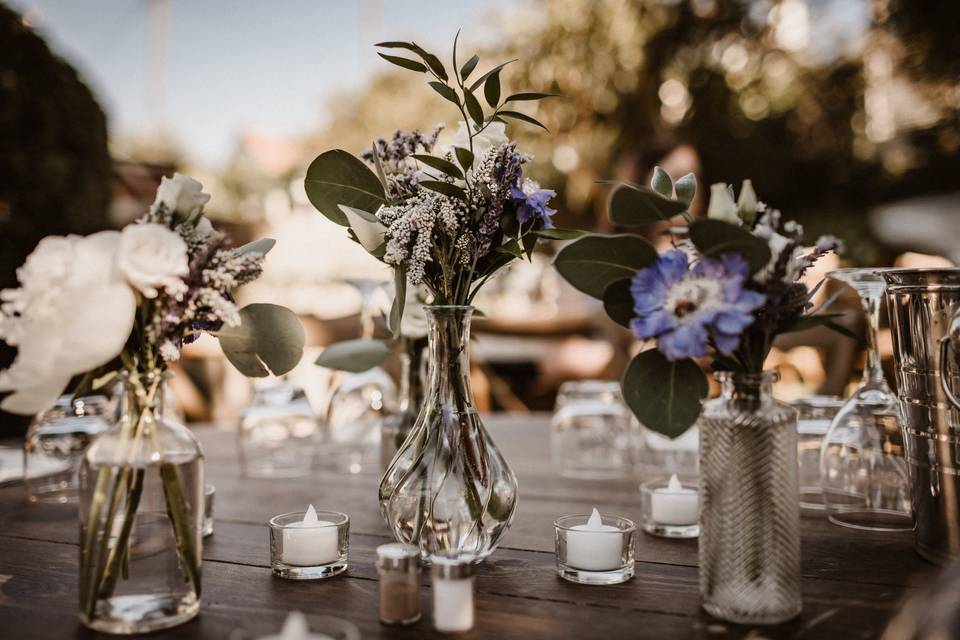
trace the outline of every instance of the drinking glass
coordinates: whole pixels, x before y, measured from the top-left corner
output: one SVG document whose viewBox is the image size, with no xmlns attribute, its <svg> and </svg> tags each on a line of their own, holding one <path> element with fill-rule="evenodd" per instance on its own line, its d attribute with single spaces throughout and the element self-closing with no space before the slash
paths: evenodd
<svg viewBox="0 0 960 640">
<path fill-rule="evenodd" d="M 824 511 L 823 494 L 820 477 L 820 453 L 823 439 L 834 419 L 845 404 L 845 400 L 836 396 L 812 395 L 790 403 L 798 412 L 798 456 L 801 509 Z"/>
<path fill-rule="evenodd" d="M 241 469 L 247 477 L 296 477 L 309 475 L 312 471 L 316 456 L 318 439 L 320 435 L 319 422 L 302 389 L 284 381 L 271 381 L 257 386 L 253 404 L 242 412 L 238 432 Z"/>
<path fill-rule="evenodd" d="M 631 415 L 622 400 L 619 383 L 610 381 L 588 380 L 564 383 L 558 393 L 556 410 L 551 421 L 551 449 L 553 462 L 564 476 L 571 477 L 600 479 L 621 477 L 629 472 L 632 463 L 631 448 Z"/>
<path fill-rule="evenodd" d="M 877 341 L 878 311 L 885 284 L 877 269 L 843 269 L 829 272 L 828 277 L 847 284 L 857 291 L 864 309 L 867 325 L 866 363 L 861 384 L 834 419 L 821 445 L 820 466 L 823 499 L 829 520 L 836 524 L 858 529 L 882 531 L 912 530 L 913 526 L 910 504 L 910 485 L 901 429 L 901 417 L 897 399 L 884 378 Z"/>
</svg>

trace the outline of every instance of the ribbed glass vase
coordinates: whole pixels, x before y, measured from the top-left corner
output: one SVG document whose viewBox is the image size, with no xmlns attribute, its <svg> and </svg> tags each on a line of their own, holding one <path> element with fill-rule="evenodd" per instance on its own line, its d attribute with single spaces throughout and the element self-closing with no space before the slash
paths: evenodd
<svg viewBox="0 0 960 640">
<path fill-rule="evenodd" d="M 419 546 L 424 557 L 443 552 L 468 552 L 478 561 L 492 553 L 511 523 L 517 504 L 517 480 L 485 429 L 475 408 L 469 373 L 469 331 L 472 306 L 426 306 L 429 328 L 429 383 L 416 423 L 382 478 L 379 493 L 381 513 L 398 541 Z"/>
<path fill-rule="evenodd" d="M 80 619 L 85 625 L 98 631 L 117 634 L 138 634 L 171 627 L 193 618 L 200 607 L 204 473 L 203 455 L 195 438 L 187 429 L 165 417 L 162 375 L 129 375 L 124 383 L 120 419 L 88 448 L 80 471 Z"/>
<path fill-rule="evenodd" d="M 796 410 L 772 397 L 773 373 L 741 374 L 722 372 L 716 375 L 722 386 L 722 396 L 705 403 L 700 417 L 701 505 L 699 548 L 700 584 L 703 608 L 714 617 L 742 624 L 776 624 L 797 616 L 801 610 L 799 493 L 797 457 Z"/>
</svg>

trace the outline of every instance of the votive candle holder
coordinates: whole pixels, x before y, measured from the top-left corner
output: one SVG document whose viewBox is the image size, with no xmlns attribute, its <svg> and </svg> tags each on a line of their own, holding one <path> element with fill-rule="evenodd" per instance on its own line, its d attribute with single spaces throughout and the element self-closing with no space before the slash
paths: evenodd
<svg viewBox="0 0 960 640">
<path fill-rule="evenodd" d="M 699 519 L 700 504 L 699 491 L 697 484 L 680 480 L 675 476 L 669 480 L 665 479 L 654 480 L 640 485 L 641 501 L 641 526 L 645 532 L 658 537 L 688 539 L 697 538 L 700 532 Z"/>
<path fill-rule="evenodd" d="M 591 522 L 591 515 L 567 515 L 554 521 L 557 571 L 560 577 L 571 582 L 590 585 L 608 585 L 622 583 L 632 578 L 634 574 L 636 525 L 632 520 L 619 516 L 600 516 L 598 525 Z"/>
<path fill-rule="evenodd" d="M 305 521 L 306 511 L 297 511 L 276 516 L 269 521 L 270 535 L 271 567 L 274 575 L 285 579 L 307 580 L 329 578 L 344 572 L 348 566 L 349 538 L 349 517 L 345 514 L 333 511 L 316 511 L 316 520 Z"/>
</svg>

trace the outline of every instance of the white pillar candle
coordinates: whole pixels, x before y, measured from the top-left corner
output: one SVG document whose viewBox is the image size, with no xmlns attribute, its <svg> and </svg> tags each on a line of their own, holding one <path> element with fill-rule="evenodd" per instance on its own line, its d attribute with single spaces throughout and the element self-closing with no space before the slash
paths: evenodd
<svg viewBox="0 0 960 640">
<path fill-rule="evenodd" d="M 283 530 L 283 539 L 281 561 L 287 564 L 297 566 L 315 566 L 328 564 L 339 560 L 339 539 L 338 527 L 332 522 L 319 520 L 312 503 L 306 512 L 302 522 L 288 524 Z"/>
<path fill-rule="evenodd" d="M 618 527 L 603 524 L 598 510 L 594 508 L 587 524 L 574 526 L 566 532 L 566 564 L 573 568 L 590 571 L 607 571 L 621 568 L 623 552 L 623 533 Z"/>
<path fill-rule="evenodd" d="M 435 579 L 433 584 L 434 616 L 434 625 L 437 630 L 443 632 L 457 632 L 468 631 L 474 627 L 474 610 L 473 581 L 471 577 L 460 579 Z"/>
<path fill-rule="evenodd" d="M 667 487 L 656 488 L 650 493 L 651 503 L 651 517 L 656 524 L 682 526 L 697 524 L 699 516 L 699 498 L 697 490 L 683 487 L 676 474 L 673 474 Z"/>
</svg>

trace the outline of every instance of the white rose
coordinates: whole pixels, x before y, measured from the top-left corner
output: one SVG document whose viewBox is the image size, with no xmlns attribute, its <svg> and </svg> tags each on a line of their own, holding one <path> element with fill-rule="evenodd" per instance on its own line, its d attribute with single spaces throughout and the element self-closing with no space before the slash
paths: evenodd
<svg viewBox="0 0 960 640">
<path fill-rule="evenodd" d="M 410 339 L 421 339 L 427 336 L 428 329 L 427 317 L 423 302 L 426 298 L 426 289 L 421 286 L 407 286 L 403 314 L 400 327 L 401 336 Z"/>
<path fill-rule="evenodd" d="M 708 218 L 730 223 L 739 226 L 741 222 L 738 213 L 738 208 L 731 195 L 725 183 L 716 183 L 711 186 L 711 194 L 707 212 Z"/>
<path fill-rule="evenodd" d="M 130 284 L 148 298 L 155 298 L 161 289 L 166 289 L 172 292 L 183 288 L 182 278 L 188 274 L 189 270 L 186 244 L 178 234 L 160 224 L 148 223 L 129 225 L 123 229 L 117 259 L 117 266 Z"/>
<path fill-rule="evenodd" d="M 160 186 L 157 191 L 156 198 L 151 208 L 151 212 L 155 212 L 160 205 L 165 205 L 168 210 L 173 213 L 177 219 L 191 222 L 199 216 L 204 206 L 210 200 L 210 195 L 202 192 L 203 187 L 200 182 L 188 176 L 176 173 L 173 178 L 162 177 Z"/>
<path fill-rule="evenodd" d="M 39 412 L 53 404 L 74 375 L 80 374 L 107 363 L 119 354 L 130 335 L 136 312 L 136 295 L 115 268 L 121 235 L 113 230 L 81 238 L 77 236 L 45 238 L 18 272 L 21 288 L 4 291 L 2 297 L 5 303 L 0 314 L 0 337 L 19 350 L 11 366 L 0 373 L 0 392 L 14 391 L 0 403 L 0 408 L 17 413 L 27 414 Z"/>
<path fill-rule="evenodd" d="M 485 154 L 490 150 L 510 142 L 505 131 L 505 122 L 492 122 L 481 132 L 473 137 L 473 151 L 474 155 L 473 168 L 478 168 Z M 458 129 L 452 138 L 451 143 L 438 149 L 438 155 L 442 156 L 448 152 L 455 157 L 454 152 L 454 146 L 470 150 L 469 132 L 465 123 L 460 120 Z"/>
</svg>

